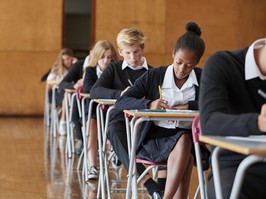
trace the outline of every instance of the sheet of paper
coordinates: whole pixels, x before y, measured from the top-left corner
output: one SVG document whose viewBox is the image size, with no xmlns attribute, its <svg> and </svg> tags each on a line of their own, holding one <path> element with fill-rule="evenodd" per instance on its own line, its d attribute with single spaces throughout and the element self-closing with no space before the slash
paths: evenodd
<svg viewBox="0 0 266 199">
<path fill-rule="evenodd" d="M 181 113 L 199 113 L 199 111 L 189 110 L 176 110 L 170 109 L 166 109 L 166 112 Z"/>
<path fill-rule="evenodd" d="M 252 135 L 247 137 L 233 136 L 227 136 L 226 138 L 239 140 L 250 141 L 262 142 L 266 142 L 266 135 Z"/>
</svg>

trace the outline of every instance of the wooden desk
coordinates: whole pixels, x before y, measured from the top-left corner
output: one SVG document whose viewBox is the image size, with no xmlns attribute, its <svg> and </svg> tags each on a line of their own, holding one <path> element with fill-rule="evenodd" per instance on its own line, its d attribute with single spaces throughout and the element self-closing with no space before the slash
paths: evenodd
<svg viewBox="0 0 266 199">
<path fill-rule="evenodd" d="M 147 121 L 155 121 L 168 120 L 191 121 L 192 123 L 193 119 L 200 113 L 197 111 L 189 111 L 191 110 L 185 111 L 179 110 L 173 111 L 151 110 L 124 110 L 126 121 L 127 128 L 128 144 L 128 149 L 130 161 L 128 176 L 127 188 L 126 197 L 128 199 L 130 198 L 131 188 L 132 190 L 132 198 L 138 198 L 137 189 L 136 163 L 136 144 L 139 127 L 142 122 Z M 128 119 L 129 115 L 133 117 L 131 121 L 131 128 L 129 128 L 129 123 Z M 128 132 L 129 130 L 131 133 Z"/>
<path fill-rule="evenodd" d="M 243 180 L 246 169 L 251 165 L 257 162 L 266 162 L 266 142 L 258 141 L 251 141 L 246 138 L 241 139 L 241 138 L 232 137 L 216 136 L 206 136 L 200 135 L 200 141 L 208 144 L 216 146 L 212 154 L 212 165 L 214 181 L 215 191 L 217 199 L 223 199 L 221 184 L 220 179 L 219 164 L 218 160 L 221 149 L 230 150 L 230 151 L 239 153 L 247 156 L 240 164 L 237 171 L 232 189 L 230 197 L 233 199 L 238 198 L 239 193 Z"/>
</svg>

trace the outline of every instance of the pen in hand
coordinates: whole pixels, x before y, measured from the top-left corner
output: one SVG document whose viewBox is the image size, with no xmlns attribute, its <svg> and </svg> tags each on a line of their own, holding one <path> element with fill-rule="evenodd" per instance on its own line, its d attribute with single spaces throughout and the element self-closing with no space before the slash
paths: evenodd
<svg viewBox="0 0 266 199">
<path fill-rule="evenodd" d="M 260 94 L 265 100 L 266 98 L 266 93 L 260 89 L 258 90 L 258 94 Z"/>
<path fill-rule="evenodd" d="M 132 86 L 134 85 L 132 83 L 129 78 L 128 81 L 131 87 Z"/>
<path fill-rule="evenodd" d="M 162 90 L 159 84 L 158 87 L 160 99 L 162 99 Z"/>
</svg>

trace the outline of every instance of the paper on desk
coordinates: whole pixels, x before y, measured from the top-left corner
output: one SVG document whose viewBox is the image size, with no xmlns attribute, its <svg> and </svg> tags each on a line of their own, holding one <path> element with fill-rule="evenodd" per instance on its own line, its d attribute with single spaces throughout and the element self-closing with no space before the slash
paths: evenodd
<svg viewBox="0 0 266 199">
<path fill-rule="evenodd" d="M 249 141 L 264 142 L 266 142 L 266 135 L 252 135 L 247 137 L 233 136 L 228 136 L 225 138 L 238 140 Z"/>
<path fill-rule="evenodd" d="M 198 113 L 198 111 L 190 110 L 182 110 L 170 109 L 166 109 L 166 112 L 181 113 Z"/>
</svg>

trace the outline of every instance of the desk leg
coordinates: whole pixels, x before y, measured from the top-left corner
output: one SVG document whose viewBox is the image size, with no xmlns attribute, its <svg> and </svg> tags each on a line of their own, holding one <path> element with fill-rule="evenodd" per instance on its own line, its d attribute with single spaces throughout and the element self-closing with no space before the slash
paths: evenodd
<svg viewBox="0 0 266 199">
<path fill-rule="evenodd" d="M 100 182 L 100 186 L 98 186 L 98 192 L 101 192 L 102 194 L 102 198 L 106 198 L 105 195 L 104 178 L 104 171 L 103 162 L 102 145 L 102 132 L 101 134 L 102 128 L 101 129 L 103 120 L 101 122 L 100 104 L 98 104 L 97 107 L 96 111 L 97 117 L 97 127 L 98 139 L 99 155 L 100 171 L 100 179 L 99 177 Z"/>
<path fill-rule="evenodd" d="M 223 197 L 222 193 L 221 180 L 220 175 L 219 164 L 218 160 L 221 149 L 218 147 L 217 147 L 213 150 L 212 157 L 212 163 L 213 173 L 214 183 L 216 198 L 218 199 L 222 199 Z"/>
<path fill-rule="evenodd" d="M 237 170 L 234 181 L 233 186 L 230 197 L 230 199 L 233 199 L 238 198 L 239 194 L 241 188 L 245 173 L 248 167 L 253 164 L 259 162 L 264 162 L 266 161 L 266 157 L 253 155 L 249 155 L 251 156 L 246 157 L 240 164 Z"/>
<path fill-rule="evenodd" d="M 111 197 L 111 193 L 109 179 L 109 169 L 107 161 L 106 145 L 107 141 L 107 133 L 110 116 L 110 112 L 116 107 L 114 106 L 109 106 L 108 111 L 107 109 L 106 115 L 104 129 L 102 137 L 103 137 L 103 144 L 102 151 L 104 164 L 105 172 L 104 177 L 106 185 L 107 194 L 107 198 L 110 199 Z"/>
<path fill-rule="evenodd" d="M 81 115 L 82 119 L 82 128 L 83 144 L 83 159 L 82 174 L 84 171 L 84 178 L 86 182 L 87 180 L 88 174 L 87 155 L 87 143 L 86 128 L 85 111 L 85 98 L 86 97 L 82 98 L 81 104 L 82 108 L 81 107 L 82 112 L 81 110 L 82 116 Z"/>
<path fill-rule="evenodd" d="M 136 199 L 138 198 L 137 193 L 137 180 L 136 161 L 136 143 L 139 126 L 145 120 L 144 118 L 140 118 L 137 120 L 133 120 L 136 122 L 131 124 L 133 125 L 134 124 L 132 135 L 131 150 L 129 158 L 130 160 L 129 168 L 128 173 L 127 187 L 126 194 L 126 199 L 129 199 L 130 197 L 130 193 L 132 190 L 132 198 Z M 131 186 L 132 184 L 132 188 Z"/>
<path fill-rule="evenodd" d="M 72 157 L 71 142 L 70 127 L 69 112 L 69 106 L 68 104 L 70 100 L 69 101 L 69 97 L 68 93 L 65 92 L 64 98 L 65 100 L 65 107 L 66 121 L 66 125 L 67 135 L 66 144 L 67 142 L 66 152 L 68 156 L 68 158 L 71 158 Z"/>
</svg>

